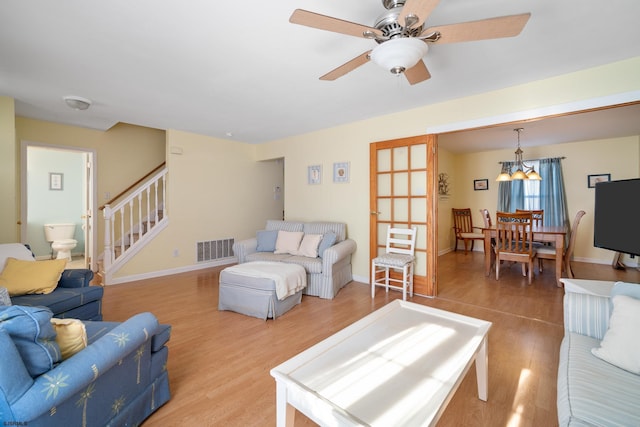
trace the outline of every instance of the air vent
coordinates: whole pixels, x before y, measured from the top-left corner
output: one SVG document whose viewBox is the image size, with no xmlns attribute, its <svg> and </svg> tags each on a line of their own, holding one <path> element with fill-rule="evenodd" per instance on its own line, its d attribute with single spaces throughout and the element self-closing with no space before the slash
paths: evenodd
<svg viewBox="0 0 640 427">
<path fill-rule="evenodd" d="M 233 257 L 233 247 L 234 241 L 233 237 L 228 239 L 224 239 L 218 240 L 197 242 L 196 252 L 197 254 L 197 262 L 204 262 L 226 258 Z"/>
</svg>

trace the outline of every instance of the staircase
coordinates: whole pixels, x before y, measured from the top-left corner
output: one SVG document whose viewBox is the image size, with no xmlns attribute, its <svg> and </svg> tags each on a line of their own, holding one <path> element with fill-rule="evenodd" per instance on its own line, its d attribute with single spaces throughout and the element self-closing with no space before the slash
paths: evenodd
<svg viewBox="0 0 640 427">
<path fill-rule="evenodd" d="M 165 205 L 167 168 L 163 167 L 160 171 L 146 179 L 141 180 L 123 194 L 121 194 L 123 198 L 115 205 L 108 204 L 104 205 L 104 249 L 98 272 L 102 285 L 108 285 L 112 283 L 113 274 L 117 271 L 168 225 L 168 217 Z M 120 194 L 116 199 L 120 198 Z"/>
</svg>

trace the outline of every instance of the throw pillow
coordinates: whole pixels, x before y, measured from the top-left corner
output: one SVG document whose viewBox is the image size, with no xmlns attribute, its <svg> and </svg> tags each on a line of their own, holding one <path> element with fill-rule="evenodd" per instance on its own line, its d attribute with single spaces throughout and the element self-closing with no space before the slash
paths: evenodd
<svg viewBox="0 0 640 427">
<path fill-rule="evenodd" d="M 298 255 L 313 258 L 318 258 L 318 248 L 321 240 L 323 236 L 320 234 L 304 234 L 302 241 L 295 255 Z"/>
<path fill-rule="evenodd" d="M 65 360 L 87 347 L 87 334 L 85 326 L 83 322 L 77 319 L 64 319 L 52 318 L 51 322 L 56 333 L 56 341 L 60 349 L 62 359 Z"/>
<path fill-rule="evenodd" d="M 274 252 L 276 248 L 276 242 L 278 235 L 278 230 L 263 230 L 257 232 L 256 236 L 257 240 L 256 252 Z"/>
<path fill-rule="evenodd" d="M 13 258 L 8 258 L 5 268 L 0 275 L 0 287 L 4 287 L 8 289 L 10 296 L 16 296 L 28 294 L 47 294 L 54 291 L 66 265 L 66 260 L 26 261 Z"/>
<path fill-rule="evenodd" d="M 599 348 L 592 348 L 592 354 L 599 358 L 620 368 L 636 374 L 640 374 L 640 330 L 638 326 L 640 323 L 640 300 L 624 295 L 617 295 L 612 298 L 613 302 L 613 312 L 610 318 L 609 327 L 601 343 Z"/>
<path fill-rule="evenodd" d="M 275 254 L 290 254 L 295 255 L 299 247 L 304 234 L 303 232 L 290 232 L 282 230 L 279 230 L 276 242 Z"/>
<path fill-rule="evenodd" d="M 55 340 L 55 332 L 50 321 L 52 313 L 47 307 L 31 307 L 14 305 L 0 308 L 0 328 L 10 335 L 30 375 L 34 378 L 52 369 L 55 363 L 60 362 L 60 350 Z"/>
<path fill-rule="evenodd" d="M 328 232 L 323 235 L 323 238 L 319 246 L 318 251 L 318 255 L 322 258 L 324 254 L 324 251 L 330 247 L 334 244 L 337 238 L 336 234 L 332 232 Z"/>
</svg>

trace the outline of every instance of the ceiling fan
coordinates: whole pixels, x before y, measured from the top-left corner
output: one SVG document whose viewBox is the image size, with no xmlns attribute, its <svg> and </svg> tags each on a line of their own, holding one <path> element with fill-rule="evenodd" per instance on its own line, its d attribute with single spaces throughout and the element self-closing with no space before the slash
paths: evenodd
<svg viewBox="0 0 640 427">
<path fill-rule="evenodd" d="M 427 80 L 431 76 L 422 58 L 427 52 L 429 43 L 454 43 L 516 36 L 521 32 L 530 17 L 529 13 L 491 18 L 474 21 L 425 28 L 425 20 L 438 4 L 440 0 L 381 0 L 387 11 L 377 18 L 373 27 L 355 23 L 300 9 L 295 10 L 288 21 L 292 23 L 353 36 L 376 40 L 378 46 L 360 55 L 320 77 L 321 80 L 334 80 L 366 63 L 370 60 L 398 75 L 403 73 L 411 85 Z"/>
</svg>

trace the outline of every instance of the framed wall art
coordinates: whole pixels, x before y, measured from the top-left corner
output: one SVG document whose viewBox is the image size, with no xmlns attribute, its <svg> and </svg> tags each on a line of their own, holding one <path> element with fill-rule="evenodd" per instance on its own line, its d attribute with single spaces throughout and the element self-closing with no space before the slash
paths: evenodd
<svg viewBox="0 0 640 427">
<path fill-rule="evenodd" d="M 349 183 L 349 177 L 350 173 L 349 168 L 349 162 L 338 162 L 333 164 L 333 179 L 334 183 Z"/>
<path fill-rule="evenodd" d="M 479 180 L 474 180 L 474 191 L 484 190 L 488 190 L 489 186 L 488 183 L 488 179 L 477 179 Z"/>
<path fill-rule="evenodd" d="M 607 182 L 611 180 L 611 175 L 609 174 L 595 174 L 591 175 L 588 175 L 588 188 L 595 188 L 595 185 L 600 182 Z"/>
<path fill-rule="evenodd" d="M 49 173 L 49 190 L 59 190 L 59 191 L 63 190 L 63 173 Z"/>
<path fill-rule="evenodd" d="M 317 184 L 321 184 L 322 180 L 322 166 L 320 165 L 313 165 L 308 167 L 308 184 L 313 185 Z"/>
</svg>

